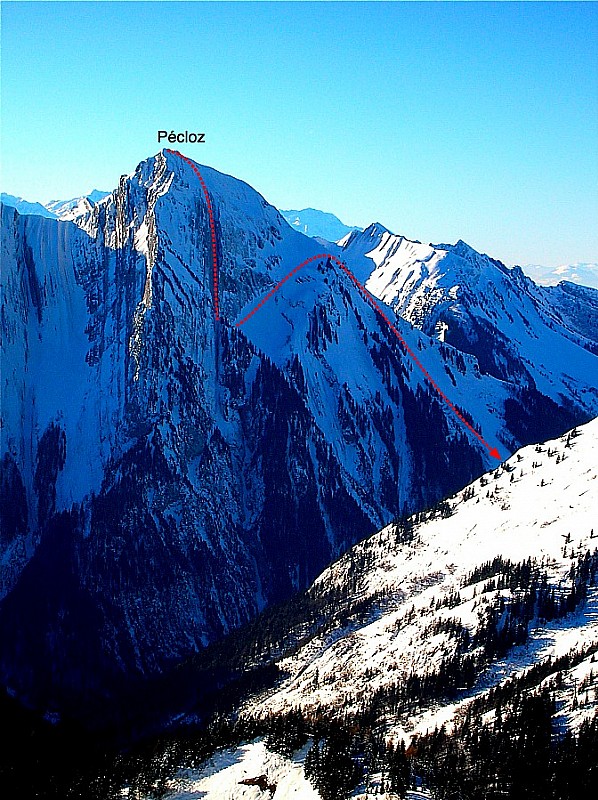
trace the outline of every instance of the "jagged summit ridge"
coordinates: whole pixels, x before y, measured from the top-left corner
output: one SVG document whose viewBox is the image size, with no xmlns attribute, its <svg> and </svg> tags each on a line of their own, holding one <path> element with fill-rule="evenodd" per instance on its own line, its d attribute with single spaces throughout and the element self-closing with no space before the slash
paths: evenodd
<svg viewBox="0 0 598 800">
<path fill-rule="evenodd" d="M 558 295 L 536 285 L 518 270 L 509 270 L 499 261 L 479 253 L 461 241 L 454 245 L 433 246 L 415 243 L 398 236 L 381 234 L 369 244 L 356 237 L 344 245 L 343 256 L 348 259 L 355 259 L 367 289 L 395 309 L 397 314 L 425 333 L 475 357 L 482 372 L 544 394 L 561 406 L 571 384 L 571 371 L 577 371 L 581 379 L 578 388 L 592 407 L 596 397 L 595 382 L 587 379 L 595 370 L 595 338 L 588 335 L 586 313 L 572 313 L 572 305 L 562 288 Z M 593 305 L 590 300 L 588 312 L 594 319 Z"/>
</svg>

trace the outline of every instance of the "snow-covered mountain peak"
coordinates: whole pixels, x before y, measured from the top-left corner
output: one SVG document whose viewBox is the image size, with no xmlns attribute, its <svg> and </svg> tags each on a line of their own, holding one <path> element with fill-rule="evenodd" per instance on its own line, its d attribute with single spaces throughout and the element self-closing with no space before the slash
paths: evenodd
<svg viewBox="0 0 598 800">
<path fill-rule="evenodd" d="M 585 291 L 560 298 L 560 313 L 534 286 L 521 286 L 482 255 L 479 270 L 460 254 L 397 236 L 376 223 L 329 248 L 291 228 L 272 205 L 242 181 L 164 150 L 141 162 L 108 196 L 71 207 L 72 222 L 19 214 L 3 207 L 1 501 L 8 501 L 0 577 L 1 671 L 16 692 L 49 694 L 40 701 L 74 700 L 71 675 L 83 676 L 99 693 L 122 673 L 148 676 L 254 617 L 259 610 L 307 586 L 331 559 L 389 520 L 433 504 L 470 481 L 491 463 L 490 446 L 509 453 L 522 443 L 548 438 L 598 413 L 594 376 L 597 357 L 583 345 L 579 320 L 583 310 L 590 330 L 598 307 Z M 403 316 L 366 297 L 351 275 Z"/>
<path fill-rule="evenodd" d="M 364 252 L 369 246 L 370 250 L 385 234 L 392 235 L 388 229 L 380 223 L 374 222 L 362 230 L 354 230 L 348 233 L 342 238 L 337 241 L 338 245 L 344 248 L 351 246 Z"/>
<path fill-rule="evenodd" d="M 213 302 L 214 251 L 216 247 L 219 307 L 230 324 L 236 320 L 241 309 L 264 293 L 301 261 L 321 251 L 323 245 L 291 228 L 277 210 L 247 183 L 210 167 L 193 162 L 167 148 L 140 163 L 132 173 L 121 177 L 118 188 L 93 204 L 86 196 L 63 212 L 63 217 L 72 221 L 95 240 L 99 235 L 108 247 L 121 249 L 131 243 L 142 256 L 154 247 L 156 256 L 162 254 L 176 274 L 182 269 L 186 279 L 192 274 L 208 305 Z M 139 302 L 146 306 L 151 281 L 146 280 Z M 206 193 L 210 201 L 215 237 L 213 242 Z M 148 231 L 153 231 L 151 249 L 148 240 Z"/>
<path fill-rule="evenodd" d="M 362 233 L 372 238 L 380 235 L 387 234 L 392 234 L 385 226 L 378 222 L 374 222 L 367 226 Z"/>
</svg>

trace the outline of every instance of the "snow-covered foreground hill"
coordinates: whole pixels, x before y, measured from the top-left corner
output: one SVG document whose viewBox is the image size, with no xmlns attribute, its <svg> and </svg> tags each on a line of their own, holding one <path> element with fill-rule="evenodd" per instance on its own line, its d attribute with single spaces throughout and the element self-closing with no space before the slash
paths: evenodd
<svg viewBox="0 0 598 800">
<path fill-rule="evenodd" d="M 530 570 L 555 598 L 565 598 L 571 591 L 573 570 L 598 548 L 598 471 L 595 454 L 598 443 L 598 419 L 557 440 L 522 449 L 502 465 L 459 492 L 420 522 L 414 517 L 406 528 L 392 524 L 353 548 L 317 579 L 308 592 L 326 598 L 351 586 L 323 630 L 278 663 L 287 676 L 275 690 L 249 704 L 244 712 L 251 715 L 270 714 L 298 706 L 308 712 L 319 706 L 342 712 L 368 704 L 381 687 L 399 684 L 413 674 L 421 676 L 438 671 L 446 660 L 461 652 L 479 653 L 482 644 L 475 636 L 483 632 L 493 609 L 502 608 L 497 631 L 504 630 L 509 607 L 526 592 L 522 582 L 514 580 L 518 565 L 531 563 Z M 528 667 L 598 643 L 598 591 L 589 587 L 586 598 L 573 613 L 547 621 L 536 606 L 528 617 L 529 640 L 513 648 L 505 641 L 504 652 L 480 661 L 481 671 L 471 687 L 463 687 L 462 697 L 474 696 Z M 422 731 L 450 717 L 454 708 L 447 713 L 434 702 L 414 713 L 398 714 L 397 731 Z M 595 690 L 590 691 L 584 712 L 572 709 L 571 696 L 564 690 L 560 713 L 567 724 L 575 724 L 595 707 Z M 580 681 L 587 665 L 574 672 Z"/>
<path fill-rule="evenodd" d="M 429 513 L 418 515 L 399 525 L 392 524 L 350 550 L 318 578 L 306 593 L 320 613 L 311 618 L 293 618 L 280 640 L 274 623 L 268 647 L 284 676 L 275 687 L 245 702 L 239 717 L 247 725 L 276 725 L 275 719 L 291 719 L 299 710 L 309 732 L 317 729 L 323 718 L 356 731 L 366 718 L 390 742 L 404 741 L 416 750 L 418 738 L 438 728 L 500 726 L 499 716 L 547 688 L 552 699 L 553 734 L 562 737 L 566 730 L 577 731 L 598 709 L 598 590 L 595 585 L 598 568 L 598 470 L 595 457 L 598 435 L 598 418 L 556 440 L 522 449 L 495 471 L 486 474 Z M 258 739 L 214 756 L 202 769 L 180 773 L 171 784 L 178 800 L 201 796 L 212 798 L 262 797 L 256 789 L 242 788 L 238 781 L 258 777 L 274 788 L 273 798 L 312 797 L 313 781 L 307 784 L 301 770 L 308 747 L 283 756 L 268 749 L 267 740 Z M 351 798 L 384 797 L 382 775 L 375 772 L 352 791 Z"/>
</svg>

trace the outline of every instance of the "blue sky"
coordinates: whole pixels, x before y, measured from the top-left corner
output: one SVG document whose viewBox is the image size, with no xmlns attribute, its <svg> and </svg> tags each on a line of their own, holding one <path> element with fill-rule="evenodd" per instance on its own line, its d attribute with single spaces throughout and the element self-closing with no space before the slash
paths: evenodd
<svg viewBox="0 0 598 800">
<path fill-rule="evenodd" d="M 332 211 L 350 225 L 380 221 L 395 232 L 426 241 L 455 241 L 458 237 L 508 263 L 559 263 L 598 260 L 598 3 L 248 3 L 240 2 L 2 3 L 2 189 L 34 201 L 70 197 L 98 188 L 110 189 L 142 159 L 158 151 L 157 129 L 205 131 L 206 144 L 180 147 L 190 157 L 247 181 L 279 208 L 314 207 Z"/>
</svg>

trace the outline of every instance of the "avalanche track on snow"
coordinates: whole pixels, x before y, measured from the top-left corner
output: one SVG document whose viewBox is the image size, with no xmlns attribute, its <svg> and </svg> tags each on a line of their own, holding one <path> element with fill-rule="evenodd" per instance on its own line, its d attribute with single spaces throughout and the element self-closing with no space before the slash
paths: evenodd
<svg viewBox="0 0 598 800">
<path fill-rule="evenodd" d="M 308 258 L 296 266 L 267 293 L 248 314 L 234 324 L 239 328 L 264 307 L 268 300 L 277 293 L 282 286 L 308 264 L 325 258 L 331 266 L 334 262 L 349 278 L 367 302 L 387 325 L 403 347 L 408 355 L 438 395 L 461 423 L 488 451 L 490 456 L 500 461 L 501 455 L 496 447 L 492 447 L 474 427 L 468 422 L 426 369 L 386 313 L 343 261 L 331 253 L 323 253 Z M 180 158 L 189 165 L 199 180 L 206 201 L 209 220 L 212 254 L 213 296 L 215 320 L 220 321 L 218 286 L 218 265 L 216 232 L 212 204 L 205 182 L 195 163 L 178 151 L 167 149 L 167 152 Z"/>
</svg>

